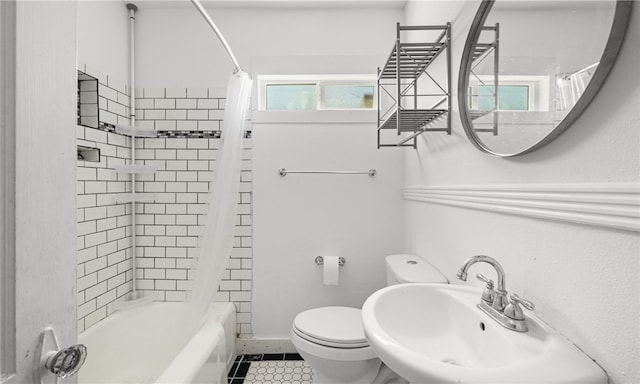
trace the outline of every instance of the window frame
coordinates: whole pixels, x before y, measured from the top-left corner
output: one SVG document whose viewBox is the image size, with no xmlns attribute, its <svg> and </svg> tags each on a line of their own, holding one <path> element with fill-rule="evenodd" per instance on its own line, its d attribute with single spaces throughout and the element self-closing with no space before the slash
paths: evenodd
<svg viewBox="0 0 640 384">
<path fill-rule="evenodd" d="M 376 75 L 355 74 L 353 75 L 258 75 L 258 110 L 272 112 L 289 112 L 304 111 L 308 112 L 329 111 L 368 111 L 377 109 L 378 91 L 376 85 Z M 306 85 L 314 84 L 316 87 L 316 108 L 309 110 L 267 110 L 267 87 L 270 85 L 297 85 L 295 84 Z M 324 99 L 326 86 L 370 86 L 373 91 L 373 101 L 370 108 L 331 108 L 327 107 Z"/>
<path fill-rule="evenodd" d="M 518 113 L 519 112 L 547 112 L 551 110 L 550 83 L 550 76 L 535 76 L 513 75 L 506 76 L 500 75 L 498 87 L 503 86 L 525 86 L 529 88 L 528 101 L 529 105 L 527 110 L 502 110 L 498 108 L 496 110 L 501 111 Z M 482 75 L 469 80 L 470 109 L 478 109 L 478 100 L 472 96 L 478 96 L 478 87 L 482 85 L 489 86 L 494 86 L 494 76 L 486 75 Z"/>
</svg>

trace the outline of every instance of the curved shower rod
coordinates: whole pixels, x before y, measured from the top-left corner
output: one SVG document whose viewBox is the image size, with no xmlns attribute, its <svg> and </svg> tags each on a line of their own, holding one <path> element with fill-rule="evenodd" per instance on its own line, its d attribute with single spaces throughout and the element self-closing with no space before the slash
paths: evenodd
<svg viewBox="0 0 640 384">
<path fill-rule="evenodd" d="M 222 34 L 201 4 L 199 0 L 190 0 L 193 4 L 205 19 L 223 45 L 225 49 L 234 63 L 237 71 L 243 71 L 239 64 L 230 47 Z"/>
</svg>

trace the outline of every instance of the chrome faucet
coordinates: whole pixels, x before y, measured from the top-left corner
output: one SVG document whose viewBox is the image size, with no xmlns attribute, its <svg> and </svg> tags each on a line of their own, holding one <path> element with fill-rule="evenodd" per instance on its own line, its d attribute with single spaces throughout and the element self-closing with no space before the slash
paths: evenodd
<svg viewBox="0 0 640 384">
<path fill-rule="evenodd" d="M 510 300 L 507 299 L 507 292 L 505 286 L 505 274 L 503 268 L 497 260 L 489 256 L 481 255 L 468 258 L 456 274 L 457 278 L 463 281 L 467 281 L 467 273 L 470 267 L 476 263 L 483 262 L 490 264 L 496 271 L 498 284 L 494 291 L 494 282 L 479 274 L 476 277 L 487 284 L 478 307 L 480 309 L 504 327 L 519 332 L 526 332 L 528 329 L 520 304 L 530 311 L 534 309 L 534 304 L 527 300 L 521 298 L 514 294 L 510 295 Z"/>
<path fill-rule="evenodd" d="M 463 266 L 457 272 L 457 278 L 463 281 L 467 281 L 467 271 L 472 265 L 478 262 L 485 262 L 491 265 L 497 272 L 498 285 L 495 291 L 495 296 L 491 304 L 494 309 L 499 312 L 503 312 L 507 304 L 507 292 L 505 288 L 505 274 L 503 269 L 499 262 L 490 256 L 478 255 L 479 256 L 474 256 L 466 260 Z M 493 285 L 492 281 L 490 285 Z"/>
</svg>

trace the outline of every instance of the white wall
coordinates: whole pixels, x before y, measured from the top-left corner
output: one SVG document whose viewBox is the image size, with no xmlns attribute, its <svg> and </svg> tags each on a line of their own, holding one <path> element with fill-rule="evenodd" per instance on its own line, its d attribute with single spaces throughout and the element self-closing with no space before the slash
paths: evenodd
<svg viewBox="0 0 640 384">
<path fill-rule="evenodd" d="M 87 65 L 87 71 L 97 77 L 102 74 L 114 77 L 120 83 L 128 83 L 129 21 L 128 11 L 124 1 L 78 1 L 77 12 L 77 39 L 78 63 Z"/>
<path fill-rule="evenodd" d="M 15 127 L 7 127 L 8 131 L 15 130 L 15 159 L 15 180 L 9 180 L 15 191 L 15 232 L 15 291 L 16 295 L 15 322 L 16 357 L 17 373 L 9 382 L 18 383 L 34 382 L 33 369 L 34 354 L 40 333 L 46 327 L 54 328 L 62 348 L 76 343 L 75 320 L 76 309 L 75 228 L 75 123 L 76 119 L 75 28 L 76 2 L 15 2 L 15 26 L 3 26 L 3 32 L 13 36 L 17 43 L 14 56 L 15 67 L 3 68 L 3 96 L 7 96 L 3 110 L 15 117 Z M 12 91 L 10 82 L 4 82 L 8 76 L 14 77 L 16 87 Z M 71 378 L 68 383 L 76 383 L 75 378 Z"/>
<path fill-rule="evenodd" d="M 600 364 L 616 384 L 640 382 L 638 355 L 640 349 L 639 332 L 639 237 L 637 232 L 555 222 L 421 202 L 405 201 L 406 251 L 416 253 L 430 259 L 452 282 L 456 282 L 455 273 L 466 258 L 478 254 L 492 255 L 502 263 L 507 274 L 507 289 L 535 301 L 538 314 Z M 603 88 L 583 115 L 564 133 L 552 143 L 528 155 L 506 159 L 492 157 L 477 151 L 465 137 L 455 102 L 453 136 L 433 134 L 421 139 L 418 151 L 406 151 L 405 168 L 406 185 L 435 187 L 460 185 L 489 186 L 508 184 L 544 184 L 590 183 L 603 184 L 619 182 L 637 186 L 640 178 L 640 147 L 638 107 L 640 100 L 639 69 L 640 8 L 635 6 L 622 51 Z M 410 2 L 405 10 L 406 24 L 429 24 L 428 15 L 443 12 L 440 17 L 453 22 L 453 69 L 457 72 L 467 32 L 479 3 Z"/>
<path fill-rule="evenodd" d="M 402 250 L 402 210 L 400 190 L 402 182 L 402 159 L 400 151 L 376 149 L 375 115 L 371 113 L 355 119 L 338 112 L 321 122 L 323 112 L 309 112 L 288 121 L 278 118 L 269 121 L 264 113 L 255 117 L 254 128 L 254 265 L 253 320 L 254 336 L 258 338 L 288 338 L 294 315 L 311 308 L 329 305 L 341 305 L 359 307 L 370 294 L 385 285 L 384 256 Z M 340 284 L 335 287 L 322 285 L 322 268 L 313 263 L 317 255 L 333 255 L 346 257 L 346 265 L 340 268 Z M 373 179 L 366 175 L 324 175 L 290 174 L 282 178 L 277 171 L 282 167 L 292 170 L 367 170 L 374 168 L 378 173 Z"/>
<path fill-rule="evenodd" d="M 395 22 L 402 18 L 401 9 L 397 8 L 380 7 L 364 10 L 336 4 L 337 8 L 315 7 L 296 8 L 214 7 L 209 3 L 205 5 L 209 13 L 225 37 L 243 68 L 256 76 L 266 67 L 255 68 L 254 61 L 265 62 L 274 57 L 279 64 L 282 57 L 290 57 L 289 66 L 296 65 L 298 73 L 310 73 L 306 70 L 314 69 L 312 56 L 360 56 L 375 55 L 379 60 L 367 60 L 368 72 L 373 73 L 389 53 L 395 34 Z M 136 58 L 140 69 L 137 73 L 137 84 L 142 87 L 167 86 L 225 86 L 233 65 L 212 31 L 198 12 L 190 4 L 167 2 L 162 5 L 141 2 L 137 18 L 138 28 L 138 49 Z M 342 60 L 333 66 L 347 73 L 353 73 L 353 64 L 348 60 Z M 270 72 L 274 73 L 278 68 L 271 68 Z"/>
<path fill-rule="evenodd" d="M 255 338 L 288 338 L 293 318 L 303 310 L 326 305 L 343 305 L 359 307 L 372 292 L 384 286 L 385 278 L 383 258 L 386 254 L 398 252 L 402 249 L 402 214 L 400 194 L 402 152 L 376 149 L 375 112 L 303 112 L 285 113 L 253 112 L 254 162 L 254 241 L 253 332 Z M 297 31 L 290 35 L 283 34 L 277 47 L 262 48 L 251 60 L 251 67 L 255 74 L 374 74 L 377 66 L 383 63 L 393 43 L 395 24 L 401 17 L 399 10 L 342 10 L 310 10 L 284 13 L 280 22 L 273 21 L 281 31 Z M 334 255 L 346 257 L 347 263 L 340 270 L 340 286 L 326 286 L 322 284 L 322 267 L 315 265 L 314 258 L 319 255 Z M 287 175 L 284 179 L 276 172 L 281 167 L 304 170 L 367 170 L 374 167 L 378 172 L 376 178 L 360 175 Z"/>
</svg>

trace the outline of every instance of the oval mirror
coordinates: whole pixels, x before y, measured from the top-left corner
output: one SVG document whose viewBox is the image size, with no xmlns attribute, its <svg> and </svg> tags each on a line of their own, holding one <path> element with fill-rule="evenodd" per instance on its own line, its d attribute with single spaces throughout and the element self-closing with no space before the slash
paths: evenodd
<svg viewBox="0 0 640 384">
<path fill-rule="evenodd" d="M 485 0 L 481 4 L 471 27 L 464 49 L 459 76 L 458 99 L 463 126 L 469 139 L 480 150 L 496 156 L 507 157 L 528 153 L 551 141 L 571 125 L 587 106 L 603 83 L 617 56 L 628 23 L 632 1 L 616 1 L 573 0 L 567 1 Z"/>
</svg>

